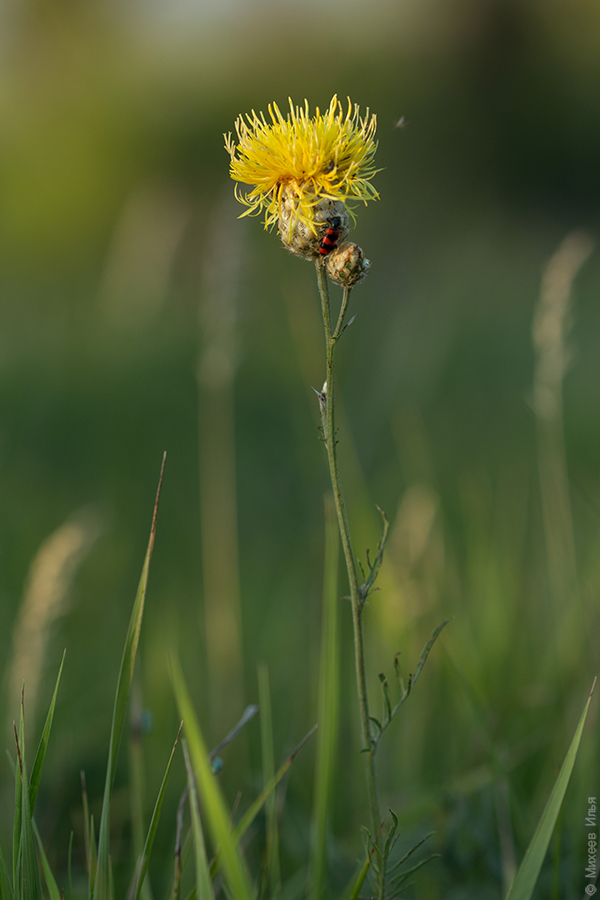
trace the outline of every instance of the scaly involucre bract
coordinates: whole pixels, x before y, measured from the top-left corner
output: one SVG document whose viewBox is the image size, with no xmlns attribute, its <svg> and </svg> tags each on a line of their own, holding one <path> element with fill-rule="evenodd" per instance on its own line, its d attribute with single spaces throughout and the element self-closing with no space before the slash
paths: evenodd
<svg viewBox="0 0 600 900">
<path fill-rule="evenodd" d="M 268 105 L 270 121 L 253 111 L 236 119 L 237 144 L 230 134 L 225 136 L 225 146 L 231 157 L 230 173 L 233 180 L 254 187 L 245 194 L 236 184 L 235 193 L 237 199 L 249 208 L 242 215 L 256 215 L 265 210 L 265 228 L 271 228 L 280 219 L 283 199 L 294 204 L 294 218 L 308 226 L 315 234 L 314 209 L 324 198 L 336 201 L 358 200 L 365 202 L 379 198 L 371 180 L 378 170 L 374 167 L 376 118 L 367 111 L 364 117 L 360 116 L 359 107 L 349 100 L 346 113 L 335 95 L 326 112 L 322 114 L 317 106 L 314 117 L 310 117 L 308 102 L 302 107 L 295 107 L 290 99 L 290 111 L 285 118 L 275 103 Z"/>
</svg>

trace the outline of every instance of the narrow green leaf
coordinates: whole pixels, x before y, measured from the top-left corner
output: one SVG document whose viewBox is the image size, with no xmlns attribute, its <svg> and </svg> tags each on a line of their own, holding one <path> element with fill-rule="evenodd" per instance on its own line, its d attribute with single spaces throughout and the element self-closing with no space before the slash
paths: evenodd
<svg viewBox="0 0 600 900">
<path fill-rule="evenodd" d="M 17 759 L 14 770 L 15 776 L 15 808 L 13 824 L 13 884 L 16 897 L 20 897 L 20 892 L 21 888 L 18 876 L 18 871 L 20 862 L 21 850 L 22 814 L 22 770 L 20 758 L 19 741 L 23 736 L 24 731 L 23 714 L 23 702 L 21 708 L 19 728 L 19 732 L 17 732 L 16 726 L 13 722 L 13 727 L 17 751 Z"/>
<path fill-rule="evenodd" d="M 11 887 L 9 874 L 6 866 L 2 852 L 0 847 L 0 900 L 13 900 L 13 892 Z"/>
<path fill-rule="evenodd" d="M 267 799 L 274 790 L 285 775 L 289 770 L 295 758 L 308 740 L 317 729 L 317 725 L 314 725 L 284 762 L 272 779 L 264 788 L 260 794 L 248 809 L 233 831 L 233 838 L 237 843 L 250 826 Z"/>
<path fill-rule="evenodd" d="M 191 825 L 183 842 L 183 813 L 185 801 L 187 797 L 187 786 L 180 800 L 177 815 L 177 823 L 174 860 L 174 876 L 167 900 L 177 900 L 182 868 L 189 854 L 191 843 Z M 224 747 L 228 745 L 254 717 L 259 711 L 259 706 L 250 703 L 245 709 L 239 720 L 227 734 L 211 751 L 209 755 L 209 760 L 213 774 L 217 774 L 216 763 L 219 759 L 218 755 Z M 217 856 L 215 855 L 211 863 L 211 878 L 214 878 L 218 869 Z M 235 807 L 231 816 L 235 818 Z"/>
<path fill-rule="evenodd" d="M 325 506 L 325 546 L 321 643 L 318 694 L 318 714 L 319 732 L 317 740 L 316 764 L 309 872 L 311 900 L 319 900 L 323 893 L 326 881 L 327 831 L 332 795 L 332 788 L 339 727 L 340 707 L 340 669 L 338 593 L 339 533 L 333 498 L 327 495 Z"/>
<path fill-rule="evenodd" d="M 143 857 L 145 828 L 144 824 L 145 794 L 144 758 L 143 747 L 143 722 L 144 712 L 141 703 L 141 691 L 138 683 L 136 690 L 135 674 L 130 705 L 129 744 L 129 788 L 131 811 L 131 835 L 132 855 L 134 862 L 134 873 L 128 896 L 128 900 L 132 897 L 132 891 L 142 864 Z M 153 900 L 149 881 L 143 880 L 141 884 L 141 894 L 142 900 Z"/>
<path fill-rule="evenodd" d="M 391 720 L 392 714 L 391 700 L 390 695 L 389 685 L 386 675 L 380 672 L 379 678 L 382 689 L 384 704 L 384 709 L 383 722 L 387 724 Z"/>
<path fill-rule="evenodd" d="M 82 801 L 84 833 L 84 842 L 86 869 L 88 876 L 88 896 L 89 900 L 92 898 L 96 867 L 96 846 L 93 816 L 90 816 L 86 784 L 85 774 L 82 770 L 80 774 L 82 787 Z"/>
<path fill-rule="evenodd" d="M 182 725 L 180 725 L 167 765 L 166 769 L 155 805 L 144 847 L 141 859 L 140 864 L 137 868 L 137 873 L 129 895 L 138 900 L 147 870 L 160 815 L 164 799 L 166 789 Z"/>
<path fill-rule="evenodd" d="M 400 699 L 392 711 L 392 717 L 393 719 L 401 707 L 410 694 L 420 675 L 426 662 L 430 652 L 441 632 L 452 619 L 452 617 L 448 617 L 434 630 L 431 637 L 424 648 L 414 673 L 409 676 L 407 685 L 402 692 Z M 399 671 L 398 654 L 395 659 L 395 663 L 396 674 L 400 684 L 401 678 Z"/>
<path fill-rule="evenodd" d="M 412 688 L 414 686 L 425 664 L 429 654 L 438 637 L 449 622 L 452 621 L 452 617 L 448 617 L 434 630 L 430 639 L 426 644 L 411 680 Z"/>
<path fill-rule="evenodd" d="M 196 900 L 213 900 L 213 895 L 200 812 L 198 797 L 195 780 L 186 742 L 184 738 L 182 746 L 187 775 L 187 780 L 189 792 L 189 802 L 191 815 L 195 862 L 196 866 Z"/>
<path fill-rule="evenodd" d="M 514 881 L 505 900 L 530 900 L 553 832 L 573 769 L 596 681 L 594 683 L 565 759 L 529 846 L 518 870 Z"/>
<path fill-rule="evenodd" d="M 214 764 L 217 759 L 218 755 L 230 742 L 234 740 L 241 731 L 254 717 L 259 711 L 259 707 L 254 704 L 248 704 L 239 720 L 218 745 L 213 748 L 208 756 L 213 766 L 213 772 L 215 772 Z"/>
<path fill-rule="evenodd" d="M 270 782 L 265 786 L 260 794 L 250 806 L 233 831 L 233 840 L 238 843 L 246 832 L 258 814 L 268 798 L 289 770 L 295 758 L 308 740 L 317 729 L 316 723 L 287 758 Z M 211 863 L 211 879 L 215 877 L 220 865 L 220 860 L 217 854 Z"/>
<path fill-rule="evenodd" d="M 37 826 L 33 820 L 33 828 L 41 860 L 46 884 L 50 898 L 50 900 L 61 900 L 61 894 L 51 869 L 46 855 L 43 846 Z"/>
<path fill-rule="evenodd" d="M 148 546 L 126 638 L 116 692 L 111 730 L 106 778 L 99 830 L 99 841 L 97 863 L 93 892 L 94 900 L 110 900 L 111 894 L 110 853 L 110 805 L 119 747 L 123 729 L 128 698 L 139 640 L 150 564 L 155 538 L 157 513 L 166 457 L 163 457 Z"/>
<path fill-rule="evenodd" d="M 172 884 L 167 894 L 166 900 L 178 900 L 179 896 L 179 889 L 183 865 L 189 854 L 189 846 L 191 842 L 191 829 L 189 829 L 183 841 L 183 819 L 188 790 L 187 785 L 184 791 L 180 798 L 177 811 L 176 822 L 176 830 L 174 854 L 174 871 Z"/>
<path fill-rule="evenodd" d="M 401 888 L 407 887 L 406 882 L 410 876 L 434 859 L 442 857 L 440 853 L 434 853 L 415 864 L 410 868 L 388 881 L 387 887 L 395 892 Z"/>
<path fill-rule="evenodd" d="M 90 864 L 89 887 L 89 894 L 90 900 L 93 896 L 93 890 L 97 865 L 97 850 L 95 826 L 94 818 L 92 814 L 90 817 Z"/>
<path fill-rule="evenodd" d="M 379 542 L 378 549 L 375 559 L 371 564 L 367 551 L 367 563 L 369 567 L 369 575 L 365 582 L 360 586 L 359 591 L 362 606 L 366 601 L 373 588 L 383 561 L 383 557 L 389 530 L 389 523 L 383 510 L 378 507 L 377 508 L 382 517 L 383 525 L 382 537 Z"/>
<path fill-rule="evenodd" d="M 174 659 L 171 664 L 173 685 L 180 714 L 183 719 L 195 772 L 198 779 L 198 789 L 201 796 L 205 813 L 214 843 L 219 846 L 227 883 L 234 900 L 252 900 L 253 894 L 241 855 L 236 842 L 230 831 L 230 818 L 219 786 L 212 772 L 204 740 L 186 688 L 181 669 Z"/>
<path fill-rule="evenodd" d="M 84 844 L 86 867 L 87 872 L 89 877 L 91 871 L 90 860 L 90 818 L 86 784 L 85 775 L 84 771 L 80 771 L 80 775 L 82 790 L 82 806 L 83 818 Z"/>
<path fill-rule="evenodd" d="M 73 841 L 74 833 L 75 832 L 71 831 L 70 835 L 68 851 L 68 900 L 72 900 L 72 857 Z"/>
<path fill-rule="evenodd" d="M 408 850 L 400 859 L 396 861 L 388 871 L 388 875 L 399 869 L 419 848 L 436 833 L 432 831 L 427 834 Z"/>
<path fill-rule="evenodd" d="M 42 893 L 40 875 L 37 858 L 29 798 L 29 787 L 27 774 L 23 728 L 24 715 L 22 698 L 21 724 L 18 747 L 18 759 L 21 776 L 21 826 L 20 849 L 20 863 L 18 877 L 21 888 L 23 900 L 42 900 Z"/>
<path fill-rule="evenodd" d="M 395 842 L 394 840 L 398 824 L 398 819 L 395 813 L 391 810 L 389 810 L 392 818 L 392 822 L 385 840 L 382 853 L 384 861 L 386 862 L 393 847 Z"/>
<path fill-rule="evenodd" d="M 270 688 L 269 684 L 268 669 L 266 663 L 258 663 L 258 685 L 260 714 L 263 784 L 268 784 L 274 776 L 275 772 Z M 265 800 L 267 867 L 272 898 L 281 893 L 281 874 L 279 850 L 279 840 L 277 816 L 276 789 Z"/>
<path fill-rule="evenodd" d="M 348 900 L 356 900 L 359 896 L 369 870 L 373 858 L 374 850 L 371 850 L 364 863 L 359 870 L 356 876 L 352 880 L 349 886 L 344 893 L 344 897 Z"/>
<path fill-rule="evenodd" d="M 66 649 L 63 654 L 54 690 L 50 706 L 42 733 L 32 769 L 29 791 L 29 800 L 32 816 L 34 811 L 42 771 L 48 745 L 59 686 L 63 669 L 66 652 Z"/>
</svg>

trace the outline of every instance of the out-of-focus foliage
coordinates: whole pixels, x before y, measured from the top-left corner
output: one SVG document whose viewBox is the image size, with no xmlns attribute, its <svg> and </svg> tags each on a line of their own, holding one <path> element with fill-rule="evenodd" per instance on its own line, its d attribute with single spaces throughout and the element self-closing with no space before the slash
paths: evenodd
<svg viewBox="0 0 600 900">
<path fill-rule="evenodd" d="M 54 624 L 48 622 L 44 670 L 55 672 L 64 646 L 67 657 L 36 815 L 54 871 L 64 868 L 70 828 L 82 846 L 79 770 L 85 768 L 91 805 L 102 790 L 113 691 L 163 449 L 168 456 L 137 688 L 154 721 L 144 748 L 150 799 L 156 794 L 178 724 L 166 657 L 175 648 L 213 745 L 257 697 L 256 662 L 269 661 L 276 765 L 315 721 L 326 474 L 313 389 L 323 383 L 322 343 L 313 273 L 253 221 L 238 222 L 222 139 L 240 112 L 294 99 L 325 107 L 335 92 L 378 114 L 379 202 L 360 211 L 355 237 L 374 266 L 352 298 L 354 321 L 340 345 L 340 451 L 357 553 L 377 546 L 379 503 L 392 523 L 388 553 L 366 617 L 373 696 L 399 649 L 406 676 L 436 624 L 454 615 L 381 752 L 383 802 L 398 811 L 408 846 L 433 826 L 442 859 L 418 875 L 420 897 L 497 897 L 534 828 L 597 668 L 600 518 L 599 309 L 600 255 L 592 254 L 574 284 L 570 368 L 564 381 L 564 423 L 578 586 L 558 597 L 548 565 L 532 401 L 534 369 L 531 329 L 543 265 L 572 228 L 598 233 L 600 193 L 600 11 L 592 0 L 373 2 L 246 3 L 225 8 L 32 0 L 4 8 L 0 42 L 0 650 L 9 684 L 13 631 L 32 562 L 43 542 L 83 507 L 96 529 L 64 585 Z M 359 855 L 363 802 L 348 623 L 342 635 L 343 720 L 335 791 L 331 872 L 342 885 Z M 544 872 L 539 896 L 580 896 L 584 839 L 580 829 L 598 763 L 593 707 L 553 855 L 562 867 L 560 890 Z M 284 876 L 307 861 L 312 762 L 307 754 L 298 760 L 287 791 L 280 845 Z M 259 727 L 255 724 L 224 754 L 223 785 L 229 796 L 260 783 Z M 120 768 L 113 800 L 115 869 L 129 839 L 129 802 Z M 178 759 L 161 821 L 173 823 L 185 769 Z M 171 874 L 172 828 L 158 835 L 154 864 Z M 18 709 L 3 700 L 6 744 Z M 54 677 L 42 678 L 40 710 L 48 704 Z"/>
</svg>

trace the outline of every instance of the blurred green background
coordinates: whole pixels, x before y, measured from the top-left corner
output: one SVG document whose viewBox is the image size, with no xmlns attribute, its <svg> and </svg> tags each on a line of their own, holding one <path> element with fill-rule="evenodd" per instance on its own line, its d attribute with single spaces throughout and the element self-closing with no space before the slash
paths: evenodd
<svg viewBox="0 0 600 900">
<path fill-rule="evenodd" d="M 413 896 L 451 900 L 497 898 L 534 829 L 598 668 L 600 561 L 599 253 L 592 251 L 574 285 L 563 412 L 536 429 L 532 324 L 545 263 L 575 228 L 597 240 L 600 202 L 600 9 L 594 0 L 343 0 L 284 2 L 11 0 L 0 20 L 0 646 L 5 671 L 2 710 L 7 748 L 23 676 L 31 739 L 37 739 L 64 646 L 66 665 L 37 816 L 53 864 L 64 867 L 71 827 L 82 846 L 79 771 L 85 769 L 92 808 L 101 796 L 112 702 L 124 636 L 142 562 L 162 453 L 168 457 L 141 649 L 137 700 L 152 713 L 144 750 L 150 809 L 178 726 L 166 655 L 178 652 L 211 743 L 216 743 L 257 696 L 256 662 L 268 661 L 273 698 L 276 758 L 283 759 L 315 721 L 323 549 L 323 498 L 328 482 L 313 390 L 324 380 L 315 274 L 253 220 L 238 220 L 222 137 L 240 113 L 293 99 L 326 108 L 334 92 L 378 114 L 379 201 L 360 211 L 354 238 L 374 263 L 368 280 L 352 295 L 354 322 L 340 345 L 340 451 L 356 551 L 377 547 L 379 504 L 393 526 L 380 584 L 366 617 L 374 708 L 379 670 L 391 675 L 397 650 L 408 673 L 436 624 L 453 615 L 402 717 L 387 734 L 381 757 L 383 804 L 398 811 L 407 843 L 433 828 L 439 859 L 418 874 Z M 349 611 L 344 608 L 344 703 L 330 860 L 332 883 L 341 888 L 361 851 L 360 823 L 366 819 L 351 657 Z M 580 757 L 538 896 L 571 899 L 582 892 L 588 796 L 598 793 L 597 710 L 592 706 Z M 313 752 L 309 745 L 297 760 L 285 792 L 281 847 L 287 877 L 302 869 L 307 857 Z M 224 753 L 223 785 L 231 802 L 239 789 L 246 804 L 261 784 L 258 721 Z M 160 895 L 171 871 L 175 812 L 184 773 L 177 761 L 152 871 Z M 123 749 L 114 814 L 115 866 L 128 859 L 127 751 Z M 12 780 L 5 765 L 0 838 L 6 847 Z M 34 661 L 18 656 L 18 638 L 38 623 Z M 260 857 L 260 833 L 248 851 Z"/>
</svg>

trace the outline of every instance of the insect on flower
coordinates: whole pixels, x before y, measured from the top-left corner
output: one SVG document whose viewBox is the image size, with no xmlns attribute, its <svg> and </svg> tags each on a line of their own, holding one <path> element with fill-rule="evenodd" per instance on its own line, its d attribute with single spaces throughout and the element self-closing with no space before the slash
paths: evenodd
<svg viewBox="0 0 600 900">
<path fill-rule="evenodd" d="M 327 228 L 326 232 L 319 245 L 319 253 L 324 256 L 332 252 L 336 248 L 340 233 L 341 227 L 341 217 L 334 217 L 331 221 L 331 225 Z"/>
</svg>

